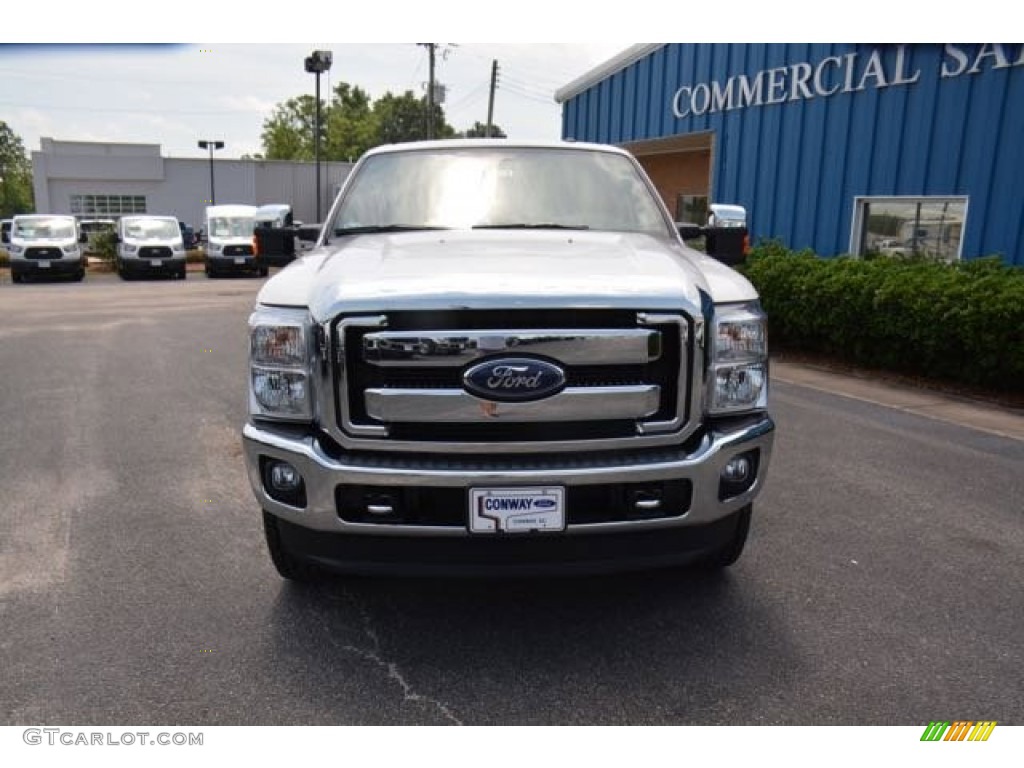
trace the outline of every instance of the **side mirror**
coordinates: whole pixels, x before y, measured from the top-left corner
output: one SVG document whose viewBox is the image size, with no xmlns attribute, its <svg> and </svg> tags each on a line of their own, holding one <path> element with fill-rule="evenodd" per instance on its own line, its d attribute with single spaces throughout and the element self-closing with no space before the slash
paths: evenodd
<svg viewBox="0 0 1024 768">
<path fill-rule="evenodd" d="M 318 240 L 321 228 L 320 225 L 303 225 L 296 228 L 296 236 L 302 241 L 314 243 Z"/>
<path fill-rule="evenodd" d="M 10 244 L 10 237 L 8 232 L 4 231 L 0 236 L 0 241 L 4 244 Z"/>
<path fill-rule="evenodd" d="M 704 228 L 697 224 L 689 223 L 677 223 L 677 227 L 680 235 L 684 240 L 688 240 L 700 238 L 704 235 Z"/>
<path fill-rule="evenodd" d="M 112 233 L 112 238 L 114 243 L 119 244 L 122 242 L 122 238 L 119 234 L 115 232 L 116 233 Z"/>
<path fill-rule="evenodd" d="M 79 236 L 77 241 L 81 244 L 86 244 L 89 242 L 87 234 L 83 232 Z"/>
<path fill-rule="evenodd" d="M 747 214 L 746 210 L 743 206 L 728 204 L 711 204 L 708 225 L 720 228 L 747 228 Z"/>
</svg>

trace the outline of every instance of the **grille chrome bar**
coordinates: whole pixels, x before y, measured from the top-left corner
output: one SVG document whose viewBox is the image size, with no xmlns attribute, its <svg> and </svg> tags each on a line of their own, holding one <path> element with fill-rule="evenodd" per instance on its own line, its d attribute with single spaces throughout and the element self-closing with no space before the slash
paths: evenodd
<svg viewBox="0 0 1024 768">
<path fill-rule="evenodd" d="M 346 450 L 469 455 L 474 454 L 569 454 L 580 450 L 605 451 L 672 446 L 690 437 L 699 427 L 703 390 L 704 327 L 700 308 L 683 304 L 678 313 L 597 309 L 483 310 L 466 309 L 453 318 L 450 311 L 401 310 L 393 313 L 349 315 L 322 321 L 325 363 L 315 387 L 317 421 L 336 444 Z M 374 389 L 412 389 L 418 393 L 432 389 L 461 389 L 460 368 L 435 362 L 431 365 L 376 365 L 364 359 L 363 337 L 375 333 L 405 333 L 414 339 L 441 335 L 462 337 L 477 329 L 487 329 L 495 335 L 513 336 L 511 329 L 528 329 L 528 333 L 548 335 L 564 328 L 581 337 L 597 331 L 611 331 L 617 335 L 635 328 L 657 334 L 660 356 L 646 364 L 567 365 L 568 388 L 655 386 L 660 388 L 660 408 L 655 414 L 641 418 L 612 419 L 594 418 L 578 421 L 525 422 L 501 418 L 459 423 L 424 422 L 419 418 L 404 422 L 385 422 L 367 413 L 367 392 Z"/>
<path fill-rule="evenodd" d="M 614 387 L 570 387 L 555 395 L 541 400 L 511 403 L 498 403 L 479 399 L 462 390 L 442 389 L 370 389 L 365 391 L 366 409 L 370 417 L 386 422 L 454 423 L 481 423 L 496 420 L 511 422 L 552 422 L 603 419 L 641 419 L 658 412 L 661 388 L 656 385 Z"/>
<path fill-rule="evenodd" d="M 644 365 L 661 357 L 661 339 L 658 330 L 636 328 L 632 329 L 473 330 L 457 331 L 386 331 L 367 334 L 363 338 L 363 360 L 371 365 L 391 367 L 443 366 L 458 367 L 485 355 L 506 353 L 529 354 L 551 357 L 565 364 L 612 365 Z"/>
</svg>

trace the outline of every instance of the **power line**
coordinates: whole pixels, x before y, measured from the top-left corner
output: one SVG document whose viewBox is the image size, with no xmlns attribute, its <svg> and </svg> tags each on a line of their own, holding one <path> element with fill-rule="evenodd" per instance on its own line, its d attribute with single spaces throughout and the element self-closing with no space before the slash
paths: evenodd
<svg viewBox="0 0 1024 768">
<path fill-rule="evenodd" d="M 62 106 L 5 101 L 0 100 L 0 105 L 15 107 L 60 111 L 103 113 L 154 114 L 163 116 L 194 115 L 241 115 L 253 112 L 264 112 L 263 108 L 220 110 L 190 110 L 170 109 L 166 107 L 159 109 L 101 107 L 87 106 Z"/>
<path fill-rule="evenodd" d="M 540 103 L 550 106 L 554 106 L 555 103 L 552 97 L 542 97 L 519 90 L 514 87 L 506 87 L 502 89 L 508 93 Z"/>
</svg>

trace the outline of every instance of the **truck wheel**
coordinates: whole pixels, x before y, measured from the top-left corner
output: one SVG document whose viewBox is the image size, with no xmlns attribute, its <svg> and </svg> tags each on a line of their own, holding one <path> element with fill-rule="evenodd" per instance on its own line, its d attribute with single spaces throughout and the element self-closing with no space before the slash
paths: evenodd
<svg viewBox="0 0 1024 768">
<path fill-rule="evenodd" d="M 730 566 L 738 560 L 743 551 L 748 536 L 752 513 L 752 504 L 748 504 L 737 513 L 737 522 L 735 531 L 731 539 L 723 545 L 706 556 L 701 563 L 703 567 L 715 570 Z"/>
<path fill-rule="evenodd" d="M 264 266 L 259 269 L 259 273 L 258 273 L 260 277 L 267 277 L 269 273 L 269 268 L 268 266 Z"/>
<path fill-rule="evenodd" d="M 281 540 L 276 517 L 264 510 L 263 515 L 264 529 L 267 546 L 273 563 L 280 576 L 285 579 L 300 582 L 309 582 L 314 580 L 315 570 L 310 566 L 297 560 L 287 552 Z"/>
<path fill-rule="evenodd" d="M 73 280 L 79 282 L 84 281 L 85 274 L 85 270 L 81 269 L 73 275 Z"/>
<path fill-rule="evenodd" d="M 23 280 L 23 276 L 18 272 L 12 270 L 11 275 L 12 283 L 21 283 Z"/>
</svg>

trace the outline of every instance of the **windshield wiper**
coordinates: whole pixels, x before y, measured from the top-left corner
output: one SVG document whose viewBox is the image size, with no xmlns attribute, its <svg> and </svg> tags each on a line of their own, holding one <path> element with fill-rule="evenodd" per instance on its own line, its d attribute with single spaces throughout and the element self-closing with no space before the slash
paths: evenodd
<svg viewBox="0 0 1024 768">
<path fill-rule="evenodd" d="M 508 223 L 498 223 L 478 224 L 473 226 L 473 229 L 540 229 L 563 230 L 588 230 L 590 226 L 584 225 L 569 225 L 550 222 L 528 223 L 510 222 Z"/>
<path fill-rule="evenodd" d="M 447 229 L 446 227 L 419 225 L 385 224 L 387 225 L 370 225 L 336 228 L 333 232 L 335 236 L 341 236 L 357 234 L 367 234 L 400 232 L 423 231 Z"/>
</svg>

